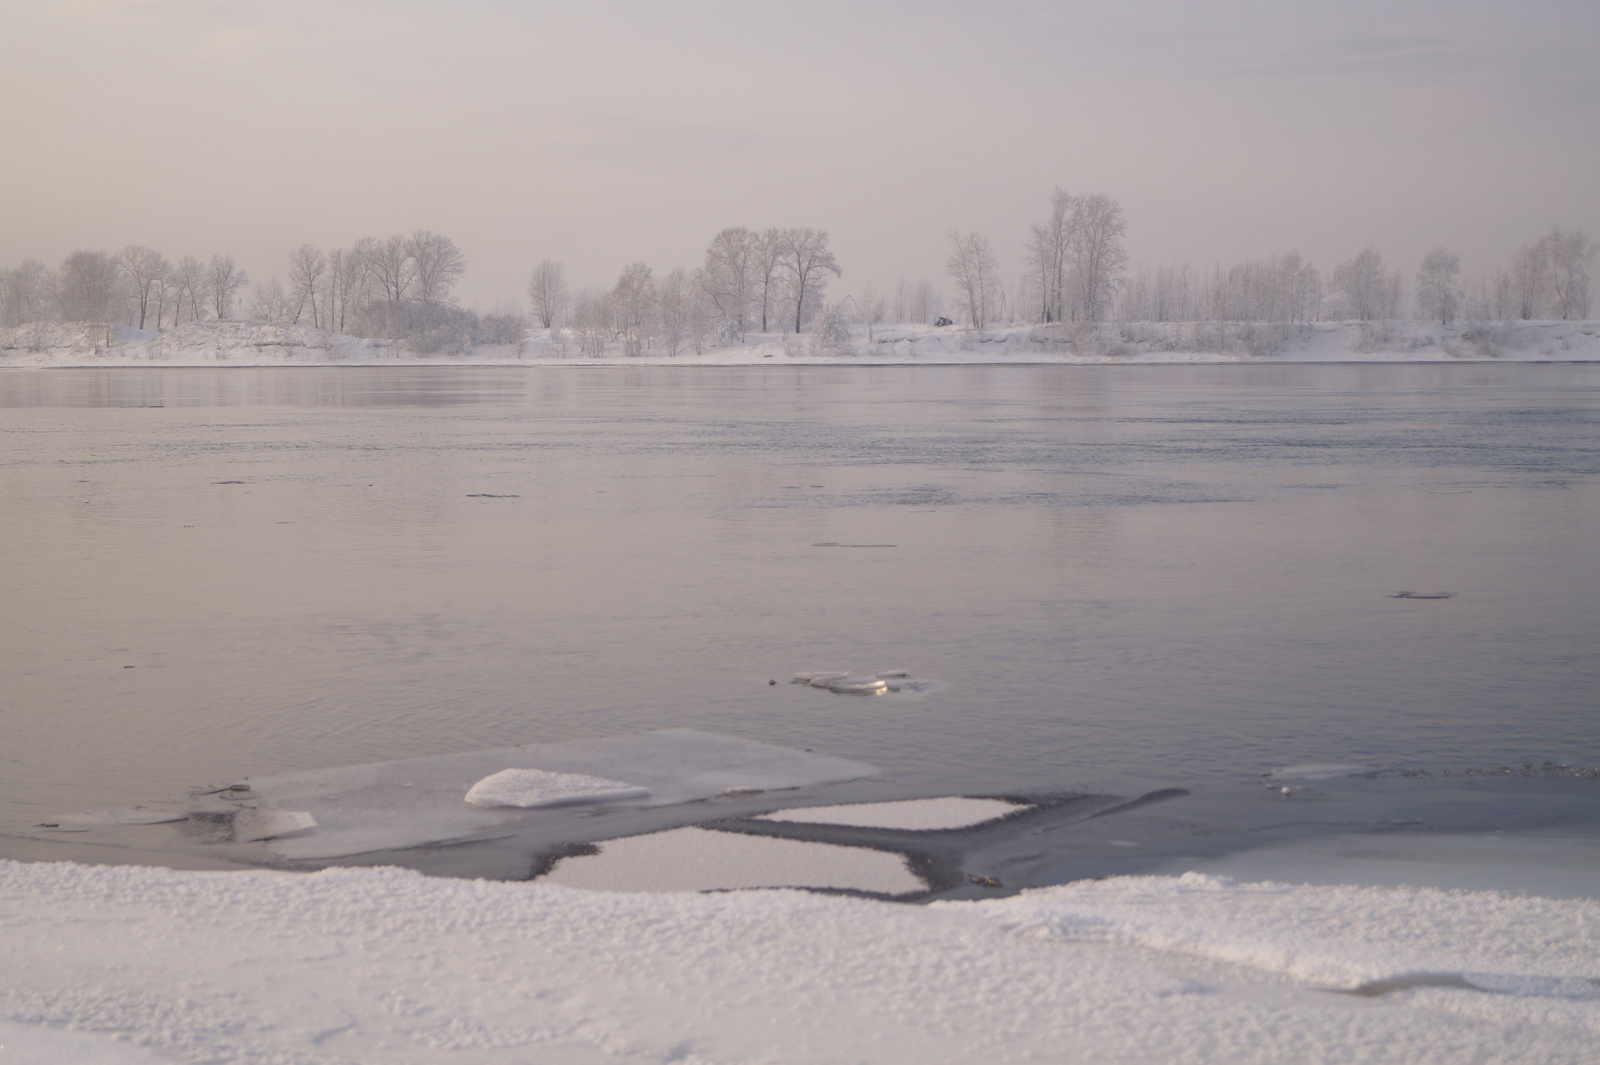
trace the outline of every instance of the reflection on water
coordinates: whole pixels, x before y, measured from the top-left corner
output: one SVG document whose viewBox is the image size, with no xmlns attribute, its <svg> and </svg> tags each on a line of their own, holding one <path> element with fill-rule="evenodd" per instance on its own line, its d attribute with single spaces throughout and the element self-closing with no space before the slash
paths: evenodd
<svg viewBox="0 0 1600 1065">
<path fill-rule="evenodd" d="M 1441 765 L 1536 761 L 1600 762 L 1595 603 L 1600 587 L 1600 369 L 1587 366 L 954 367 L 508 370 L 473 368 L 9 371 L 0 375 L 0 591 L 0 828 L 68 808 L 103 808 L 243 775 L 683 725 L 873 761 L 901 777 L 941 775 L 960 790 L 1078 782 L 1116 771 L 1170 779 L 1243 776 L 1285 764 Z M 787 681 L 796 670 L 887 668 L 940 678 L 948 688 L 918 700 L 826 698 Z"/>
</svg>

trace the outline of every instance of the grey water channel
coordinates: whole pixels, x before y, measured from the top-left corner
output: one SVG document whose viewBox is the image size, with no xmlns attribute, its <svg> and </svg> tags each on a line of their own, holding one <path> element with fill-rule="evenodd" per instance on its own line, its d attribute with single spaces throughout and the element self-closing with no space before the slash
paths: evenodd
<svg viewBox="0 0 1600 1065">
<path fill-rule="evenodd" d="M 121 806 L 256 774 L 684 727 L 863 760 L 883 768 L 885 794 L 977 794 L 1137 786 L 1256 789 L 1273 767 L 1318 763 L 1366 767 L 1393 784 L 1497 773 L 1536 783 L 1600 764 L 1600 365 L 1275 365 L 1199 366 L 110 369 L 0 372 L 0 833 L 64 811 Z M 858 697 L 787 683 L 795 670 L 908 670 L 933 690 Z"/>
</svg>

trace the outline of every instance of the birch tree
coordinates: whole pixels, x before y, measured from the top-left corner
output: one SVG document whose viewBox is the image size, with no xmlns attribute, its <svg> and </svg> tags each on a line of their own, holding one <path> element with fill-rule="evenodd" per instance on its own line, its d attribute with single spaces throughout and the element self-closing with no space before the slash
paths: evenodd
<svg viewBox="0 0 1600 1065">
<path fill-rule="evenodd" d="M 957 301 L 975 329 L 984 329 L 989 319 L 1000 287 L 997 261 L 987 238 L 979 233 L 962 234 L 953 228 L 948 235 L 951 249 L 946 268 L 956 285 Z"/>
</svg>

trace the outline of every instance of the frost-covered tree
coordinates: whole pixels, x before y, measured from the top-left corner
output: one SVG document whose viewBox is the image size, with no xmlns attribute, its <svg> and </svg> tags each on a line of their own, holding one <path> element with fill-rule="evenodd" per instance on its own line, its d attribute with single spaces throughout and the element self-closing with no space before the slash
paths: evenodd
<svg viewBox="0 0 1600 1065">
<path fill-rule="evenodd" d="M 1460 306 L 1462 294 L 1457 282 L 1460 271 L 1460 257 L 1442 247 L 1434 247 L 1423 259 L 1417 274 L 1417 300 L 1419 313 L 1425 318 L 1436 318 L 1447 324 L 1455 318 Z"/>
<path fill-rule="evenodd" d="M 44 262 L 33 259 L 26 259 L 16 268 L 0 272 L 0 324 L 15 326 L 49 318 L 54 278 Z"/>
<path fill-rule="evenodd" d="M 267 324 L 278 325 L 288 324 L 291 307 L 291 301 L 279 279 L 275 276 L 265 283 L 257 283 L 252 297 L 249 314 L 251 319 Z"/>
<path fill-rule="evenodd" d="M 863 289 L 855 302 L 857 319 L 868 326 L 868 340 L 873 339 L 875 327 L 883 321 L 886 313 L 886 296 L 870 281 Z"/>
<path fill-rule="evenodd" d="M 762 237 L 745 227 L 732 227 L 723 230 L 714 237 L 706 250 L 704 264 L 699 274 L 702 290 L 711 303 L 725 337 L 732 342 L 742 343 L 747 331 L 748 319 L 761 287 L 757 276 L 763 265 Z M 767 271 L 769 280 L 774 271 Z"/>
<path fill-rule="evenodd" d="M 784 231 L 774 228 L 769 228 L 760 234 L 752 249 L 754 257 L 751 276 L 757 289 L 755 301 L 759 303 L 761 332 L 769 332 L 774 316 L 778 313 L 784 281 L 780 265 L 784 255 Z"/>
<path fill-rule="evenodd" d="M 1126 225 L 1119 203 L 1107 194 L 1081 194 L 1075 199 L 1072 223 L 1072 240 L 1069 246 L 1070 266 L 1077 290 L 1076 300 L 1078 316 L 1090 321 L 1098 321 L 1110 311 L 1117 291 L 1123 281 L 1127 260 L 1124 244 Z"/>
<path fill-rule="evenodd" d="M 1590 266 L 1596 257 L 1597 246 L 1583 230 L 1564 231 L 1558 225 L 1541 241 L 1547 245 L 1550 262 L 1549 274 L 1555 312 L 1563 319 L 1584 319 L 1589 317 L 1592 292 Z"/>
<path fill-rule="evenodd" d="M 248 275 L 237 266 L 231 255 L 213 255 L 206 265 L 206 288 L 215 318 L 225 320 L 232 316 L 234 295 L 249 283 Z"/>
<path fill-rule="evenodd" d="M 1401 286 L 1398 272 L 1392 274 L 1386 273 L 1383 257 L 1370 245 L 1352 259 L 1341 263 L 1336 267 L 1333 277 L 1334 298 L 1343 316 L 1366 321 L 1393 318 L 1399 304 Z"/>
<path fill-rule="evenodd" d="M 963 234 L 954 229 L 949 232 L 950 253 L 945 267 L 955 283 L 957 301 L 965 315 L 975 328 L 983 330 L 988 322 L 1000 291 L 998 264 L 987 237 L 977 233 Z"/>
<path fill-rule="evenodd" d="M 69 321 L 111 322 L 119 319 L 123 297 L 123 275 L 115 261 L 106 252 L 81 250 L 69 254 L 59 270 L 57 291 L 60 317 Z"/>
<path fill-rule="evenodd" d="M 842 271 L 828 246 L 829 238 L 827 232 L 808 228 L 795 228 L 781 231 L 779 264 L 787 283 L 788 295 L 794 306 L 794 333 L 803 332 L 807 311 L 819 305 L 825 290 L 827 273 L 841 277 Z"/>
<path fill-rule="evenodd" d="M 156 298 L 163 280 L 171 271 L 171 265 L 159 251 L 139 245 L 128 245 L 116 258 L 116 264 L 125 279 L 137 313 L 138 328 L 144 329 L 152 301 Z"/>
<path fill-rule="evenodd" d="M 1039 321 L 1098 320 L 1110 311 L 1127 263 L 1124 241 L 1126 225 L 1119 202 L 1104 193 L 1072 194 L 1058 187 L 1052 195 L 1050 213 L 1046 220 L 1032 225 L 1025 253 L 1030 288 L 1037 295 Z"/>
<path fill-rule="evenodd" d="M 816 316 L 810 340 L 810 349 L 813 354 L 836 355 L 849 354 L 851 349 L 851 331 L 848 311 L 842 305 L 826 309 Z"/>
<path fill-rule="evenodd" d="M 322 299 L 325 294 L 325 279 L 328 269 L 328 257 L 315 245 L 305 244 L 291 252 L 288 274 L 288 310 L 287 317 L 289 324 L 297 324 L 308 311 L 314 328 L 323 328 Z"/>
<path fill-rule="evenodd" d="M 465 271 L 466 265 L 465 257 L 452 239 L 440 234 L 420 229 L 413 232 L 405 241 L 406 252 L 410 258 L 415 300 L 426 307 L 453 303 L 453 288 Z"/>
<path fill-rule="evenodd" d="M 643 353 L 653 333 L 657 311 L 657 292 L 651 268 L 642 262 L 635 262 L 625 267 L 612 291 L 612 304 L 616 329 L 624 344 L 624 353 L 631 356 Z"/>
<path fill-rule="evenodd" d="M 180 321 L 186 308 L 190 321 L 200 321 L 205 314 L 208 300 L 207 275 L 206 265 L 192 255 L 184 255 L 175 266 L 173 274 L 174 298 L 174 323 Z"/>
<path fill-rule="evenodd" d="M 573 329 L 578 335 L 580 350 L 586 355 L 596 358 L 603 356 L 606 344 L 613 332 L 613 302 L 611 291 L 580 291 L 573 302 L 571 319 Z"/>
<path fill-rule="evenodd" d="M 548 330 L 555 327 L 565 314 L 568 297 L 565 268 L 562 262 L 546 258 L 540 261 L 535 267 L 528 283 L 528 292 L 531 311 L 541 327 Z"/>
</svg>

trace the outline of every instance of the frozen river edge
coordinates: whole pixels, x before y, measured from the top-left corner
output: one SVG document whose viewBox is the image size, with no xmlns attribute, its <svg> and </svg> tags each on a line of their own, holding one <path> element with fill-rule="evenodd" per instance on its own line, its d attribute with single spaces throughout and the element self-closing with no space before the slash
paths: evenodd
<svg viewBox="0 0 1600 1065">
<path fill-rule="evenodd" d="M 1591 361 L 1600 358 L 1600 321 L 1433 322 L 1323 322 L 1301 325 L 1270 323 L 1112 323 L 1066 326 L 1015 325 L 982 330 L 914 324 L 882 327 L 837 350 L 817 351 L 808 336 L 753 333 L 737 346 L 687 345 L 630 356 L 609 349 L 597 356 L 581 352 L 576 334 L 532 329 L 521 345 L 477 345 L 459 352 L 417 353 L 405 341 L 352 337 L 309 327 L 212 320 L 159 331 L 92 323 L 44 322 L 0 329 L 0 367 L 25 369 L 177 366 L 240 367 L 331 365 L 348 366 L 625 366 L 1051 364 L 1349 362 Z"/>
</svg>

